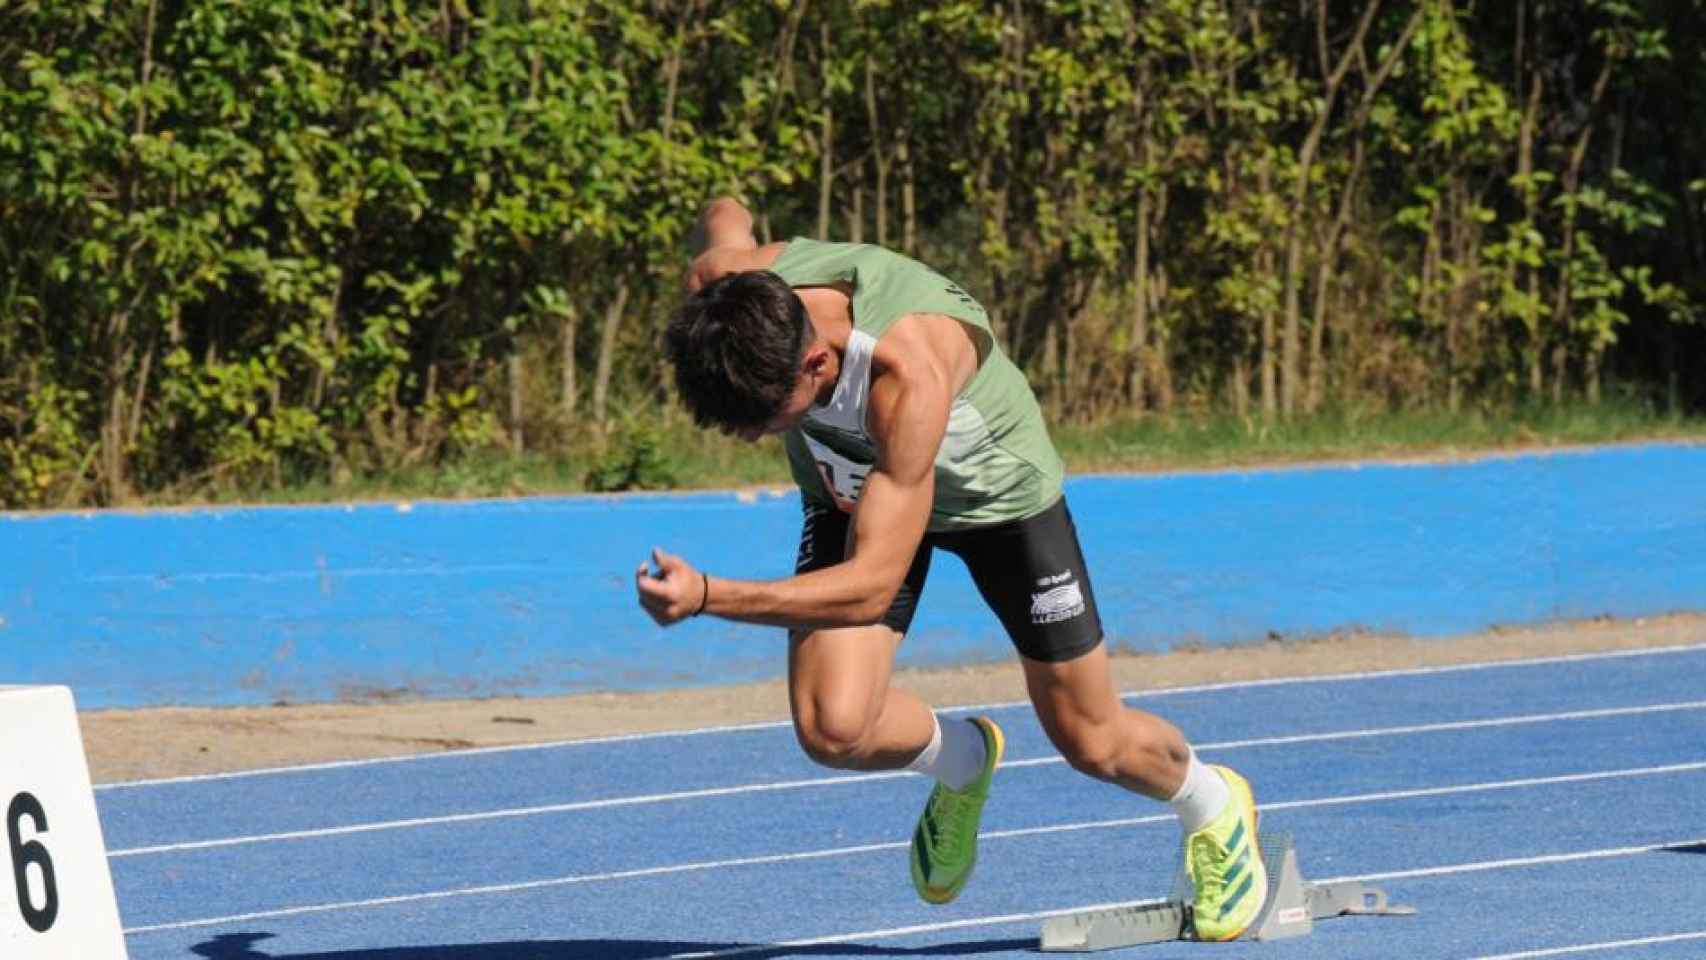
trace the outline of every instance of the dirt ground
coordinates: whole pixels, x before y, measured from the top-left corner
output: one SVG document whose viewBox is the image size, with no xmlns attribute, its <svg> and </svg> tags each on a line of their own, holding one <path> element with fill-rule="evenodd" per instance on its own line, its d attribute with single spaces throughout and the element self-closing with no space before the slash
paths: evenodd
<svg viewBox="0 0 1706 960">
<path fill-rule="evenodd" d="M 786 685 L 776 682 L 651 693 L 614 693 L 545 698 L 504 698 L 369 704 L 352 703 L 241 708 L 175 708 L 89 711 L 80 721 L 93 777 L 97 783 L 180 776 L 322 762 L 787 719 Z M 1497 630 L 1469 636 L 1425 639 L 1359 634 L 1150 655 L 1118 655 L 1113 659 L 1118 688 L 1135 691 L 1217 682 L 1490 661 L 1706 642 L 1706 615 L 1677 615 L 1633 620 L 1574 623 Z M 895 680 L 939 707 L 1024 700 L 1023 676 L 1015 663 L 940 670 L 901 671 Z"/>
</svg>

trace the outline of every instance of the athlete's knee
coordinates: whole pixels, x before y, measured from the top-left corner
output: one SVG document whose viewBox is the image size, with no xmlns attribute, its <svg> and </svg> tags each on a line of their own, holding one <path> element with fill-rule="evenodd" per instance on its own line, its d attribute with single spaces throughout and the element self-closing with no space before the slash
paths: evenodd
<svg viewBox="0 0 1706 960">
<path fill-rule="evenodd" d="M 827 698 L 797 711 L 794 724 L 795 733 L 801 748 L 815 763 L 834 768 L 856 767 L 868 755 L 876 720 L 875 712 L 855 698 Z"/>
</svg>

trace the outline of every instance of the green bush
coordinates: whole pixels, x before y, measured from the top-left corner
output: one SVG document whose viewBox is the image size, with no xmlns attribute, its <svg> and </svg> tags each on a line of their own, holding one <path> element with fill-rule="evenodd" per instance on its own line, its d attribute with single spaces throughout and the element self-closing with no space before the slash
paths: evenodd
<svg viewBox="0 0 1706 960">
<path fill-rule="evenodd" d="M 401 474 L 506 452 L 535 455 L 622 427 L 616 410 L 668 415 L 657 332 L 678 296 L 686 236 L 704 198 L 729 192 L 752 204 L 766 239 L 802 234 L 883 242 L 939 264 L 983 300 L 1053 416 L 1073 422 L 1222 411 L 1268 424 L 1337 409 L 1503 410 L 1635 390 L 1672 411 L 1705 405 L 1700 182 L 1689 183 L 1705 108 L 1675 94 L 1706 82 L 1706 47 L 1691 3 L 1576 0 L 1555 4 L 1325 3 L 1257 6 L 1238 0 L 1033 4 L 614 0 L 372 5 L 316 0 L 156 0 L 111 6 L 21 0 L 0 9 L 0 507 L 250 495 L 350 474 Z M 623 489 L 671 483 L 656 441 L 634 433 L 601 450 L 587 485 Z"/>
<path fill-rule="evenodd" d="M 610 438 L 608 450 L 585 475 L 584 484 L 589 491 L 599 492 L 669 489 L 678 484 L 677 476 L 669 460 L 664 453 L 661 435 L 654 429 L 629 423 L 624 425 Z"/>
</svg>

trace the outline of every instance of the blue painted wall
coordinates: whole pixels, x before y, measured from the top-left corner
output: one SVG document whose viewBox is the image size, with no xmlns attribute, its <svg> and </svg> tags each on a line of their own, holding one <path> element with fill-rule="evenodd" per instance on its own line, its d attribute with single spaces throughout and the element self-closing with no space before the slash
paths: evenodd
<svg viewBox="0 0 1706 960">
<path fill-rule="evenodd" d="M 791 570 L 800 509 L 793 494 L 710 494 L 506 500 L 500 502 L 0 515 L 0 683 L 69 683 L 83 708 L 172 704 L 214 705 L 375 697 L 537 694 L 717 683 L 779 676 L 784 666 L 782 632 L 701 619 L 663 632 L 638 611 L 631 572 L 656 543 L 722 575 L 778 577 Z M 1226 644 L 1354 627 L 1427 635 L 1554 619 L 1706 609 L 1706 446 L 1652 445 L 1424 465 L 1369 465 L 1181 475 L 1072 478 L 1068 491 L 1109 635 L 1120 648 L 1160 651 L 1182 643 Z M 938 559 L 902 663 L 919 665 L 1002 659 L 1010 647 L 955 559 Z"/>
</svg>

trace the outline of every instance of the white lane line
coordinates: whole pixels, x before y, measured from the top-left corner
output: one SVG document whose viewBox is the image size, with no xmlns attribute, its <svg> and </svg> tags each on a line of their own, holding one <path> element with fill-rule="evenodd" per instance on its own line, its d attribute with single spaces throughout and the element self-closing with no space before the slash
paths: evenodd
<svg viewBox="0 0 1706 960">
<path fill-rule="evenodd" d="M 889 771 L 631 796 L 375 822 L 245 836 L 152 845 L 109 851 L 109 859 L 220 848 L 258 843 L 312 839 L 364 833 L 540 815 L 568 813 L 630 806 L 875 782 L 916 775 L 906 771 Z M 1196 744 L 1198 752 L 1441 732 L 1706 709 L 1706 700 L 1459 721 L 1260 738 Z M 1024 768 L 1065 763 L 1059 755 L 1008 761 L 1005 768 Z"/>
<path fill-rule="evenodd" d="M 1141 906 L 1161 903 L 1160 898 L 1074 906 L 1020 914 L 1012 914 L 856 932 L 758 945 L 746 945 L 724 949 L 672 954 L 663 960 L 708 960 L 855 941 L 874 940 L 968 928 L 1038 921 L 1061 915 L 1095 910 Z M 1637 855 L 1693 845 L 1685 842 L 1616 848 L 1525 858 L 1450 865 L 1422 871 L 1401 871 L 1352 877 L 1327 878 L 1317 882 L 1337 882 L 1345 880 L 1372 881 L 1422 875 L 1446 875 Z M 1705 931 L 1579 946 L 1479 957 L 1473 960 L 1525 960 L 1605 949 L 1706 938 Z"/>
<path fill-rule="evenodd" d="M 518 882 L 288 908 L 214 918 L 152 925 L 127 929 L 126 933 L 141 933 L 385 905 L 453 897 L 501 893 L 759 865 L 790 863 L 905 849 L 910 843 L 902 841 L 683 863 Z M 1263 810 L 1299 809 L 1523 788 L 1544 785 L 1658 775 L 1706 770 L 1706 760 L 1692 763 L 1537 778 L 1310 799 L 1261 805 Z M 1173 821 L 1172 813 L 1158 815 L 986 832 L 980 835 L 984 841 Z M 1371 880 L 1469 871 L 1466 865 L 1331 879 Z M 1673 843 L 1644 847 L 1614 848 L 1596 855 L 1613 856 L 1686 845 Z M 1485 869 L 1549 861 L 1545 857 L 1503 861 L 1481 861 Z M 1555 855 L 1565 860 L 1586 858 L 1589 853 Z"/>
<path fill-rule="evenodd" d="M 1696 940 L 1706 940 L 1706 931 L 1692 931 L 1682 933 L 1659 935 L 1615 941 L 1609 941 L 1476 957 L 1472 960 L 1535 960 L 1542 958 L 1624 949 L 1628 948 Z"/>
<path fill-rule="evenodd" d="M 210 849 L 268 842 L 313 839 L 364 833 L 550 814 L 577 812 L 619 807 L 817 787 L 897 778 L 918 775 L 907 771 L 887 771 L 828 778 L 777 782 L 623 797 L 428 817 L 403 819 L 247 836 L 155 845 L 109 851 L 109 859 Z"/>
<path fill-rule="evenodd" d="M 1416 734 L 1518 726 L 1561 721 L 1597 719 L 1706 709 L 1706 699 L 1625 707 L 1603 708 L 1467 720 L 1395 726 L 1212 742 L 1194 745 L 1197 750 L 1221 750 Z M 1003 767 L 1022 767 L 1065 762 L 1057 756 L 1004 762 Z"/>
<path fill-rule="evenodd" d="M 482 747 L 397 756 L 256 769 L 252 770 L 96 784 L 96 792 L 229 780 L 382 765 L 658 739 L 754 731 L 787 727 L 790 721 L 776 721 L 532 743 Z M 1513 667 L 1530 667 L 1706 652 L 1706 643 L 1702 643 L 1425 667 L 1235 681 L 1121 693 L 1123 699 L 1138 700 L 1197 693 L 1321 683 L 1353 682 L 1393 678 L 1439 675 Z M 1026 700 L 941 708 L 942 712 L 958 713 L 1027 707 Z"/>
<path fill-rule="evenodd" d="M 1147 900 L 1091 904 L 1033 912 L 1001 915 L 889 928 L 764 944 L 754 944 L 716 950 L 669 954 L 662 960 L 701 960 L 794 950 L 859 940 L 888 939 L 915 934 L 1038 921 L 1067 914 L 1150 904 L 1160 904 L 1162 900 Z"/>
<path fill-rule="evenodd" d="M 199 920 L 181 921 L 126 928 L 125 935 L 210 926 L 214 925 L 434 900 L 458 897 L 509 893 L 564 886 L 743 866 L 802 861 L 894 849 L 906 844 L 883 843 L 869 845 L 774 855 L 766 855 L 709 862 L 688 863 L 598 874 L 579 875 L 445 890 L 268 910 Z"/>
<path fill-rule="evenodd" d="M 1706 770 L 1706 760 L 1677 764 L 1455 785 L 1374 792 L 1333 797 L 1259 803 L 1263 812 L 1435 797 L 1647 776 L 1658 776 Z M 1170 813 L 997 831 L 981 832 L 980 839 L 1007 838 L 1171 822 L 1176 816 Z"/>
<path fill-rule="evenodd" d="M 1696 839 L 1652 844 L 1627 846 L 1566 853 L 1482 861 L 1473 863 L 1410 869 L 1323 878 L 1313 882 L 1332 883 L 1350 881 L 1368 882 L 1401 879 L 1411 879 L 1490 871 L 1516 867 L 1537 866 L 1617 858 L 1660 851 L 1683 851 L 1700 846 L 1704 840 Z"/>
</svg>

